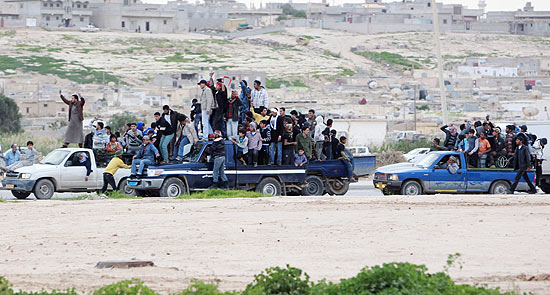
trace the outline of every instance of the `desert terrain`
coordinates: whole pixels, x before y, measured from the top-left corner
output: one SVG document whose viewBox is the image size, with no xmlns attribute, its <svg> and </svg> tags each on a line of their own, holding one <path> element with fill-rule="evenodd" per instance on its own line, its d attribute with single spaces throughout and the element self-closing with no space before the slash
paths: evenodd
<svg viewBox="0 0 550 295">
<path fill-rule="evenodd" d="M 242 289 L 258 273 L 268 267 L 288 264 L 303 269 L 315 280 L 326 278 L 332 281 L 355 275 L 362 267 L 391 262 L 408 262 L 427 265 L 431 272 L 442 271 L 449 254 L 461 253 L 460 264 L 450 269 L 450 276 L 459 282 L 487 284 L 505 289 L 538 294 L 550 294 L 550 258 L 548 254 L 550 218 L 550 196 L 437 195 L 416 197 L 283 197 L 252 199 L 190 200 L 155 199 L 75 201 L 33 201 L 1 202 L 0 271 L 17 289 L 29 290 L 74 288 L 87 292 L 109 283 L 134 277 L 142 279 L 152 288 L 165 294 L 183 289 L 192 278 L 218 282 L 223 290 Z M 157 266 L 127 270 L 94 268 L 99 260 L 152 260 Z"/>
</svg>

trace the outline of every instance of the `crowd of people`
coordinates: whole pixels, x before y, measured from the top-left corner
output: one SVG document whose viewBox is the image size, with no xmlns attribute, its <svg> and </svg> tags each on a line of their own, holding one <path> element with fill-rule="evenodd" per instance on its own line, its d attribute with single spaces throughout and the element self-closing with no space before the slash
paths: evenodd
<svg viewBox="0 0 550 295">
<path fill-rule="evenodd" d="M 64 148 L 73 142 L 81 147 L 93 149 L 98 159 L 104 159 L 106 165 L 120 151 L 133 156 L 131 175 L 141 175 L 146 167 L 154 163 L 162 164 L 182 161 L 186 146 L 194 147 L 199 141 L 206 141 L 218 138 L 231 141 L 236 145 L 239 165 L 291 165 L 297 167 L 305 166 L 311 160 L 322 160 L 342 159 L 347 168 L 349 178 L 353 177 L 353 156 L 345 146 L 347 139 L 343 136 L 337 138 L 337 131 L 332 128 L 333 120 L 325 120 L 312 109 L 305 115 L 293 110 L 288 113 L 284 107 L 270 107 L 269 97 L 265 88 L 260 81 L 255 80 L 251 89 L 246 81 L 239 81 L 240 89 L 229 90 L 225 82 L 228 77 L 214 79 L 214 73 L 210 73 L 210 81 L 202 80 L 198 82 L 199 92 L 198 98 L 192 100 L 191 111 L 189 115 L 173 110 L 168 105 L 164 105 L 161 112 L 154 113 L 154 120 L 148 128 L 141 122 L 129 122 L 124 133 L 112 132 L 111 127 L 96 119 L 92 123 L 92 131 L 83 137 L 83 108 L 85 101 L 80 94 L 74 94 L 69 102 L 60 92 L 61 99 L 69 106 L 69 123 L 64 142 Z"/>
<path fill-rule="evenodd" d="M 446 135 L 443 144 L 439 138 L 435 138 L 432 143 L 431 151 L 457 151 L 463 153 L 466 157 L 467 161 L 466 165 L 470 168 L 513 168 L 518 171 L 515 183 L 512 186 L 511 190 L 514 191 L 521 177 L 525 179 L 530 187 L 532 192 L 536 191 L 534 186 L 528 178 L 526 171 L 532 167 L 536 168 L 537 175 L 541 175 L 541 163 L 543 156 L 544 148 L 547 144 L 547 138 L 539 138 L 534 134 L 530 133 L 526 125 L 517 126 L 517 124 L 511 125 L 506 125 L 503 133 L 501 128 L 494 125 L 491 121 L 488 115 L 484 122 L 479 121 L 475 121 L 472 126 L 471 122 L 467 121 L 457 127 L 453 124 L 445 125 L 440 128 Z M 457 171 L 456 159 L 454 157 L 449 165 L 453 164 L 453 171 Z"/>
</svg>

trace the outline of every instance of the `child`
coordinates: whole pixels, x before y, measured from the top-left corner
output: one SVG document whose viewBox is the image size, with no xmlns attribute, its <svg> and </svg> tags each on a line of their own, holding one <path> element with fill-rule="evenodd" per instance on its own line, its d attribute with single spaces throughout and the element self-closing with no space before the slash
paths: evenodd
<svg viewBox="0 0 550 295">
<path fill-rule="evenodd" d="M 253 164 L 255 168 L 256 167 L 257 167 L 258 162 L 258 158 L 259 152 L 262 148 L 262 139 L 260 133 L 256 131 L 256 127 L 255 129 L 251 123 L 250 131 L 247 132 L 248 144 L 248 149 L 249 151 L 248 156 L 249 164 Z"/>
<path fill-rule="evenodd" d="M 242 162 L 243 165 L 247 165 L 248 144 L 248 139 L 246 136 L 246 132 L 244 129 L 240 129 L 238 132 L 237 142 L 235 139 L 231 138 L 231 140 L 236 146 L 237 144 L 237 156 L 238 160 Z"/>
<path fill-rule="evenodd" d="M 304 149 L 299 147 L 298 152 L 295 156 L 295 162 L 294 160 L 295 167 L 301 167 L 305 165 L 308 161 L 306 156 L 304 153 Z"/>
</svg>

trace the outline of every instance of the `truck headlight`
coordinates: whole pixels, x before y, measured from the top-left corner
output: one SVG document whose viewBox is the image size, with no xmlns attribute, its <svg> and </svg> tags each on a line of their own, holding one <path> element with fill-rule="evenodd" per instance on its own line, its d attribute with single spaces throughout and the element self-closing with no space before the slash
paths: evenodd
<svg viewBox="0 0 550 295">
<path fill-rule="evenodd" d="M 148 169 L 147 174 L 149 177 L 161 175 L 162 174 L 164 170 L 162 169 Z"/>
<path fill-rule="evenodd" d="M 389 179 L 393 181 L 398 181 L 399 179 L 398 175 L 394 174 L 393 174 L 389 176 Z"/>
<path fill-rule="evenodd" d="M 29 173 L 21 173 L 20 176 L 21 179 L 29 179 L 31 178 L 31 174 Z"/>
</svg>

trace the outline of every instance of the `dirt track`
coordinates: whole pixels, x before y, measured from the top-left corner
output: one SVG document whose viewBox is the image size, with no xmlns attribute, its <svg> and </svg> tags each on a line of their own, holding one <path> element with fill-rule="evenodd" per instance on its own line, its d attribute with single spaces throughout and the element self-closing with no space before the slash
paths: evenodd
<svg viewBox="0 0 550 295">
<path fill-rule="evenodd" d="M 304 198 L 292 197 L 265 199 L 187 200 L 164 200 L 158 199 L 79 201 L 33 201 L 0 203 L 2 233 L 0 237 L 0 274 L 8 278 L 17 289 L 33 290 L 74 287 L 78 290 L 89 291 L 114 281 L 134 277 L 142 278 L 155 290 L 167 293 L 183 289 L 190 278 L 217 280 L 223 289 L 241 289 L 252 280 L 253 275 L 270 266 L 289 264 L 304 269 L 316 280 L 324 277 L 333 280 L 354 275 L 364 266 L 397 261 L 406 261 L 427 265 L 431 271 L 441 271 L 449 253 L 462 253 L 463 270 L 453 269 L 450 274 L 460 282 L 478 282 L 542 294 L 550 294 L 550 196 L 475 196 L 389 197 Z M 133 258 L 153 261 L 158 267 L 128 270 L 101 270 L 94 267 L 99 260 L 128 260 Z"/>
</svg>

